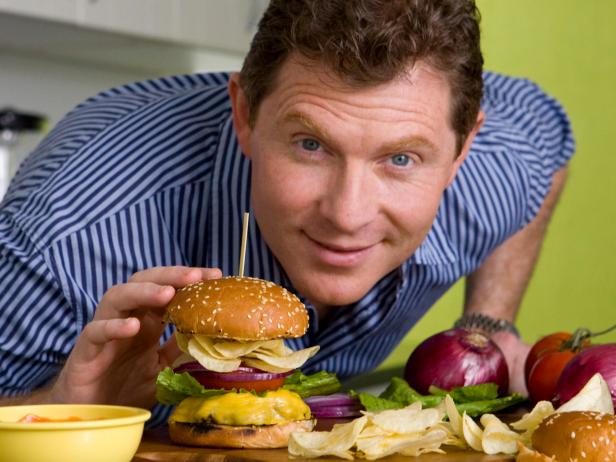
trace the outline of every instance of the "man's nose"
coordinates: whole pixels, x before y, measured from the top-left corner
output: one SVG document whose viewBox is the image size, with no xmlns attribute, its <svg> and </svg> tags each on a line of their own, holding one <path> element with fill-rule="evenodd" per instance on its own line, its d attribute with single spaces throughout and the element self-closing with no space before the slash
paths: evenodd
<svg viewBox="0 0 616 462">
<path fill-rule="evenodd" d="M 354 234 L 369 224 L 375 217 L 378 212 L 378 204 L 379 196 L 377 183 L 371 174 L 361 167 L 352 167 L 347 166 L 340 168 L 331 176 L 327 190 L 322 192 L 321 213 L 339 233 Z"/>
</svg>

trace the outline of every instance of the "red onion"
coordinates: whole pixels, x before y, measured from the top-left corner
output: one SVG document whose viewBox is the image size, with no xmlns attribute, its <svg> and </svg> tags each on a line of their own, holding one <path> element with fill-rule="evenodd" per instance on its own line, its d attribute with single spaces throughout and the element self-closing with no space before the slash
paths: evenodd
<svg viewBox="0 0 616 462">
<path fill-rule="evenodd" d="M 242 366 L 231 372 L 218 372 L 205 369 L 201 364 L 196 361 L 184 363 L 174 369 L 175 373 L 187 372 L 191 373 L 194 372 L 205 373 L 212 377 L 222 380 L 227 380 L 232 381 L 253 379 L 254 380 L 266 380 L 286 377 L 292 374 L 294 371 L 290 371 L 282 373 L 270 373 L 257 368 Z"/>
<path fill-rule="evenodd" d="M 596 373 L 599 372 L 608 385 L 614 406 L 616 407 L 616 343 L 595 345 L 584 349 L 570 360 L 562 371 L 556 386 L 556 396 L 553 400 L 559 405 L 565 403 L 578 393 L 591 377 Z"/>
<path fill-rule="evenodd" d="M 303 399 L 310 408 L 313 417 L 317 418 L 347 418 L 356 417 L 361 415 L 360 411 L 361 407 L 357 399 L 343 393 L 337 393 L 330 395 L 320 395 Z"/>
<path fill-rule="evenodd" d="M 404 377 L 409 384 L 417 391 L 422 394 L 428 394 L 431 385 L 447 390 L 457 387 L 491 382 L 497 384 L 500 395 L 508 393 L 509 379 L 507 364 L 504 355 L 498 346 L 486 336 L 478 332 L 460 328 L 455 328 L 435 334 L 424 341 L 411 354 L 406 365 Z"/>
</svg>

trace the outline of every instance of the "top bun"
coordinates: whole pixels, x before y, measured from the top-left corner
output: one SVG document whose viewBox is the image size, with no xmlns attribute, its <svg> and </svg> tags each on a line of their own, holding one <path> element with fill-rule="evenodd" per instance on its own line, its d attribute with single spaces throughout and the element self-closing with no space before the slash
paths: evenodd
<svg viewBox="0 0 616 462">
<path fill-rule="evenodd" d="M 284 288 L 269 281 L 245 277 L 226 277 L 219 279 L 204 280 L 179 289 L 167 307 L 167 320 L 175 325 L 178 332 L 241 340 L 264 340 L 304 336 L 308 326 L 308 314 L 302 302 L 293 294 Z"/>
<path fill-rule="evenodd" d="M 584 461 L 616 461 L 616 417 L 610 414 L 582 411 L 572 411 L 570 412 L 557 412 L 544 419 L 532 435 L 532 444 L 534 449 L 561 462 L 566 462 L 571 460 Z"/>
</svg>

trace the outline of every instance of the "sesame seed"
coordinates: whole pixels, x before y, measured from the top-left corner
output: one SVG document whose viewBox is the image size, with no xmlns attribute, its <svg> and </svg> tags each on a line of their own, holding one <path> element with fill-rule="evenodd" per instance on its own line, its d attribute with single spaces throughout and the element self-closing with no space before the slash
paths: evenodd
<svg viewBox="0 0 616 462">
<path fill-rule="evenodd" d="M 586 453 L 583 451 L 581 451 L 581 454 L 582 458 L 586 458 Z"/>
<path fill-rule="evenodd" d="M 572 431 L 571 434 L 571 438 L 574 439 L 575 439 L 576 435 L 575 432 Z"/>
</svg>

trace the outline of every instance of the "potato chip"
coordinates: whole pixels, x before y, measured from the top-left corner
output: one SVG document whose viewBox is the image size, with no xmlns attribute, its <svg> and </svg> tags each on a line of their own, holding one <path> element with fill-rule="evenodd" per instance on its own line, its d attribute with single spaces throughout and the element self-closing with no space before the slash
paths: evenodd
<svg viewBox="0 0 616 462">
<path fill-rule="evenodd" d="M 189 345 L 192 341 L 192 343 L 198 345 L 198 347 L 193 344 L 193 348 L 199 348 L 203 354 L 207 354 L 209 357 L 222 360 L 229 359 L 238 359 L 236 358 L 227 358 L 216 350 L 214 347 L 214 340 L 213 338 L 201 335 L 192 335 L 189 339 Z"/>
<path fill-rule="evenodd" d="M 444 429 L 436 427 L 425 431 L 406 434 L 398 434 L 387 437 L 378 438 L 371 442 L 365 440 L 357 442 L 357 447 L 360 456 L 370 460 L 381 458 L 396 453 L 415 456 L 428 451 L 437 451 L 447 438 L 447 433 Z"/>
<path fill-rule="evenodd" d="M 387 410 L 371 416 L 370 421 L 379 427 L 392 433 L 401 434 L 414 433 L 422 431 L 434 425 L 440 421 L 439 412 L 435 409 L 431 408 L 422 410 L 417 408 L 414 404 L 405 408 L 397 410 Z"/>
<path fill-rule="evenodd" d="M 516 462 L 559 462 L 553 458 L 534 450 L 530 449 L 524 445 L 518 442 L 518 454 L 516 458 Z"/>
<path fill-rule="evenodd" d="M 188 343 L 188 353 L 193 357 L 204 367 L 210 370 L 222 372 L 230 372 L 235 370 L 241 365 L 241 360 L 237 359 L 221 359 L 213 357 L 205 348 L 193 338 L 191 338 Z"/>
<path fill-rule="evenodd" d="M 292 352 L 285 356 L 278 356 L 269 351 L 261 351 L 259 350 L 253 351 L 244 357 L 253 359 L 252 358 L 260 360 L 269 365 L 279 368 L 284 368 L 288 371 L 299 367 L 302 365 L 319 350 L 319 346 L 311 347 L 296 351 L 290 350 Z"/>
<path fill-rule="evenodd" d="M 448 433 L 445 429 L 438 427 L 434 427 L 426 432 L 422 438 L 413 442 L 400 449 L 399 451 L 402 455 L 411 456 L 417 456 L 429 452 L 445 453 L 446 452 L 440 449 L 441 444 L 446 444 L 448 437 Z"/>
<path fill-rule="evenodd" d="M 545 418 L 554 413 L 554 408 L 551 402 L 547 401 L 539 401 L 533 408 L 530 413 L 524 414 L 521 419 L 510 424 L 510 426 L 516 430 L 521 431 L 526 430 L 520 436 L 520 441 L 524 444 L 531 445 L 531 441 L 532 435 L 535 430 L 543 420 Z"/>
<path fill-rule="evenodd" d="M 473 419 L 464 412 L 462 419 L 462 427 L 464 439 L 471 448 L 477 451 L 482 451 L 482 438 L 483 432 L 479 426 L 473 421 Z"/>
<path fill-rule="evenodd" d="M 358 436 L 358 439 L 365 439 L 376 438 L 389 435 L 391 433 L 386 430 L 382 429 L 382 428 L 369 422 Z"/>
<path fill-rule="evenodd" d="M 355 444 L 357 437 L 367 423 L 367 417 L 364 416 L 347 423 L 334 425 L 331 431 L 327 432 L 295 432 L 291 433 L 288 446 L 288 450 L 291 455 L 297 457 L 318 457 L 326 455 L 332 455 L 348 459 L 353 459 L 353 454 L 349 451 Z"/>
<path fill-rule="evenodd" d="M 269 351 L 273 353 L 274 355 L 279 356 L 286 356 L 294 351 L 286 345 L 283 340 L 279 339 L 277 340 L 273 340 L 265 341 L 261 347 L 261 351 L 265 352 Z"/>
<path fill-rule="evenodd" d="M 509 454 L 515 454 L 517 451 L 517 444 L 520 438 L 518 434 L 513 431 L 502 421 L 492 414 L 483 414 L 479 420 L 484 427 L 481 441 L 483 451 L 487 454 L 496 454 L 500 453 Z"/>
<path fill-rule="evenodd" d="M 285 367 L 276 367 L 269 364 L 263 361 L 254 358 L 244 357 L 243 362 L 246 366 L 256 368 L 267 372 L 274 373 L 282 373 L 290 371 Z"/>
<path fill-rule="evenodd" d="M 261 348 L 266 341 L 250 341 L 224 340 L 216 339 L 212 342 L 212 346 L 216 352 L 226 359 L 236 359 Z"/>
<path fill-rule="evenodd" d="M 580 411 L 591 411 L 603 413 L 614 414 L 614 408 L 609 389 L 607 384 L 600 373 L 595 373 L 575 396 L 558 408 L 555 412 Z"/>
<path fill-rule="evenodd" d="M 463 437 L 462 417 L 458 411 L 453 400 L 450 395 L 446 395 L 444 400 L 446 411 L 451 427 L 453 431 L 456 436 Z"/>
<path fill-rule="evenodd" d="M 518 420 L 509 425 L 516 430 L 522 431 L 523 430 L 534 430 L 541 422 L 544 418 L 554 413 L 554 408 L 551 402 L 547 401 L 538 401 L 530 412 L 525 414 Z"/>
</svg>

